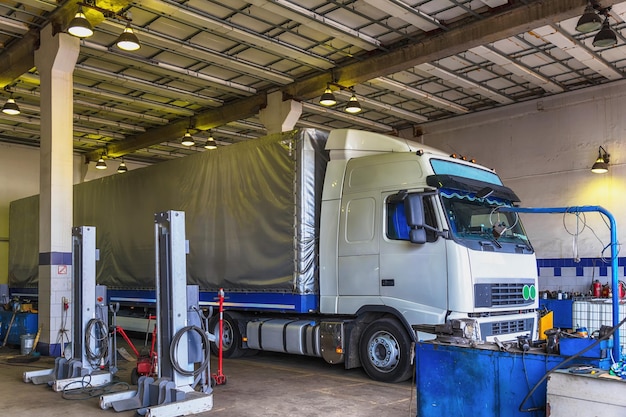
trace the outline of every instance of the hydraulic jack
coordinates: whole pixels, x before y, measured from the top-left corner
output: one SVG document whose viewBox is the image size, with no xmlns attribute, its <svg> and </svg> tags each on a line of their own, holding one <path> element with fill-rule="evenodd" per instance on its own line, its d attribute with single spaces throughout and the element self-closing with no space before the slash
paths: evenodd
<svg viewBox="0 0 626 417">
<path fill-rule="evenodd" d="M 195 390 L 198 381 L 208 379 L 197 377 L 202 374 L 209 374 L 210 335 L 202 329 L 198 313 L 199 299 L 199 287 L 194 285 L 186 285 L 186 262 L 187 244 L 184 233 L 185 219 L 184 212 L 170 211 L 155 214 L 156 267 L 157 355 L 158 375 L 156 379 L 150 376 L 140 376 L 137 390 L 100 396 L 100 405 L 103 410 L 110 407 L 119 412 L 135 409 L 139 415 L 145 415 L 149 417 L 170 417 L 194 414 L 211 410 L 213 405 L 212 389 L 209 383 L 200 390 Z M 182 304 L 180 300 L 188 300 Z"/>
</svg>

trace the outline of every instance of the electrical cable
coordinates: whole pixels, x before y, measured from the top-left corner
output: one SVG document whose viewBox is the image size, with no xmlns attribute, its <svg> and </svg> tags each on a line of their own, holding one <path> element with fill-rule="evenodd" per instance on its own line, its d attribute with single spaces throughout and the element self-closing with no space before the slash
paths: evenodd
<svg viewBox="0 0 626 417">
<path fill-rule="evenodd" d="M 202 340 L 203 351 L 208 353 L 210 348 L 210 342 L 208 337 L 204 330 L 197 326 L 192 325 L 181 328 L 174 336 L 170 345 L 169 353 L 171 365 L 179 374 L 186 376 L 194 376 L 199 374 L 206 370 L 209 365 L 210 359 L 210 355 L 206 354 L 202 363 L 194 370 L 186 370 L 181 367 L 176 357 L 176 353 L 178 345 L 184 334 L 190 331 L 194 331 L 199 334 Z"/>
<path fill-rule="evenodd" d="M 524 372 L 524 374 L 526 381 L 527 388 L 530 390 L 530 383 L 528 375 L 527 367 L 526 362 L 526 355 L 527 351 L 523 349 L 522 354 L 522 361 Z M 533 405 L 533 409 L 537 409 L 536 403 L 534 398 L 532 398 Z"/>
<path fill-rule="evenodd" d="M 520 412 L 531 412 L 544 410 L 546 407 L 523 409 L 523 406 L 526 402 L 539 387 L 552 373 L 566 364 L 579 357 L 583 354 L 597 346 L 598 344 L 612 336 L 615 331 L 626 322 L 626 318 L 625 318 L 613 327 L 591 344 L 574 355 L 567 358 L 562 362 L 558 364 L 548 371 L 535 385 L 523 399 L 518 408 Z"/>
<path fill-rule="evenodd" d="M 102 320 L 95 318 L 89 320 L 85 330 L 84 341 L 85 354 L 94 369 L 100 366 L 104 358 L 107 358 L 109 350 L 108 326 Z M 96 338 L 95 343 L 96 351 L 94 352 L 91 347 L 92 343 L 92 333 Z"/>
<path fill-rule="evenodd" d="M 578 259 L 578 237 L 587 227 L 602 246 L 604 243 L 600 238 L 592 227 L 587 224 L 585 213 L 572 210 L 570 212 L 570 208 L 567 208 L 563 215 L 563 226 L 565 231 L 573 237 L 573 246 L 574 258 Z M 575 214 L 577 218 L 576 225 L 576 233 L 573 233 L 570 231 L 565 223 L 565 214 Z M 605 263 L 610 263 L 610 256 L 608 260 L 604 255 L 604 253 L 611 245 L 610 243 L 602 247 L 600 254 L 600 259 Z M 606 217 L 601 215 L 601 219 L 610 231 L 610 225 L 606 223 Z M 583 227 L 579 231 L 579 224 L 580 214 L 582 214 L 582 223 Z M 617 243 L 618 251 L 617 249 L 617 254 L 619 254 L 619 249 L 621 248 L 621 244 Z"/>
<path fill-rule="evenodd" d="M 86 375 L 81 380 L 68 383 L 62 390 L 62 398 L 69 400 L 87 400 L 107 394 L 130 390 L 130 384 L 120 381 L 116 381 L 106 384 L 98 386 L 91 386 L 91 375 Z M 74 387 L 74 385 L 81 385 L 78 387 Z"/>
</svg>

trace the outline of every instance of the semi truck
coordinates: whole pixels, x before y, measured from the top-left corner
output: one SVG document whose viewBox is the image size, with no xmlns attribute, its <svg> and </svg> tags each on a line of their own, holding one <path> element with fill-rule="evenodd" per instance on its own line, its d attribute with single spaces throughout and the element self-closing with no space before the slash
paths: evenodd
<svg viewBox="0 0 626 417">
<path fill-rule="evenodd" d="M 299 129 L 173 160 L 75 185 L 74 192 L 74 224 L 96 226 L 99 255 L 96 272 L 98 284 L 107 286 L 109 302 L 118 302 L 129 313 L 143 315 L 155 303 L 153 213 L 169 210 L 185 211 L 188 252 L 186 263 L 188 284 L 200 286 L 200 303 L 205 307 L 217 306 L 220 290 L 225 294 L 221 344 L 226 358 L 267 351 L 322 357 L 326 362 L 352 368 L 361 366 L 374 381 L 399 382 L 412 376 L 412 347 L 415 342 L 434 336 L 416 331 L 420 325 L 439 325 L 467 319 L 474 323 L 471 338 L 478 341 L 506 341 L 537 336 L 537 268 L 534 250 L 516 213 L 499 211 L 520 201 L 492 169 L 414 141 L 367 131 L 348 129 L 331 130 Z M 10 203 L 9 286 L 17 292 L 37 287 L 37 195 Z M 211 324 L 217 335 L 216 314 Z"/>
</svg>

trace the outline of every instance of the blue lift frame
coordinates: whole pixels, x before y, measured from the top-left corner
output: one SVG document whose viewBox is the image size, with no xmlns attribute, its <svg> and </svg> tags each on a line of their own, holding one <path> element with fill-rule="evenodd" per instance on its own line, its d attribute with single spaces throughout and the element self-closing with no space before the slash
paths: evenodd
<svg viewBox="0 0 626 417">
<path fill-rule="evenodd" d="M 506 207 L 501 207 L 497 210 L 504 212 L 529 213 L 544 213 L 553 214 L 557 213 L 572 214 L 590 212 L 598 212 L 604 215 L 608 218 L 610 223 L 611 249 L 611 254 L 612 296 L 612 319 L 614 328 L 620 322 L 619 317 L 619 296 L 618 285 L 619 285 L 617 272 L 618 268 L 617 251 L 617 236 L 616 223 L 612 214 L 601 206 L 572 206 L 570 207 L 540 208 Z M 613 358 L 620 358 L 620 329 L 618 328 L 614 331 Z"/>
</svg>

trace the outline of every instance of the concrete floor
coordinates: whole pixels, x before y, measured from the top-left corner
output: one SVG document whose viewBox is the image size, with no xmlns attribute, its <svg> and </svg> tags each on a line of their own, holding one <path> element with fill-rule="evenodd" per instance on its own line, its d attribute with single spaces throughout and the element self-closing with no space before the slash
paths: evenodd
<svg viewBox="0 0 626 417">
<path fill-rule="evenodd" d="M 227 379 L 227 384 L 214 387 L 212 410 L 196 415 L 226 417 L 291 417 L 330 417 L 334 416 L 349 417 L 416 417 L 415 393 L 412 383 L 386 384 L 370 380 L 361 369 L 346 370 L 339 366 L 328 365 L 320 358 L 303 357 L 263 352 L 256 356 L 225 360 L 223 372 Z M 99 404 L 100 389 L 96 390 L 90 395 L 72 395 L 72 399 L 65 399 L 63 393 L 53 391 L 50 386 L 23 382 L 24 371 L 54 368 L 54 358 L 43 357 L 32 363 L 12 363 L 10 357 L 20 357 L 20 348 L 1 347 L 0 352 L 0 405 L 3 415 L 9 416 L 28 415 L 55 417 L 113 416 L 128 417 L 138 415 L 135 411 L 116 412 L 111 408 L 103 411 Z M 130 373 L 135 364 L 120 358 L 115 379 L 124 382 L 130 382 Z M 211 358 L 211 373 L 217 373 L 217 359 Z"/>
</svg>

